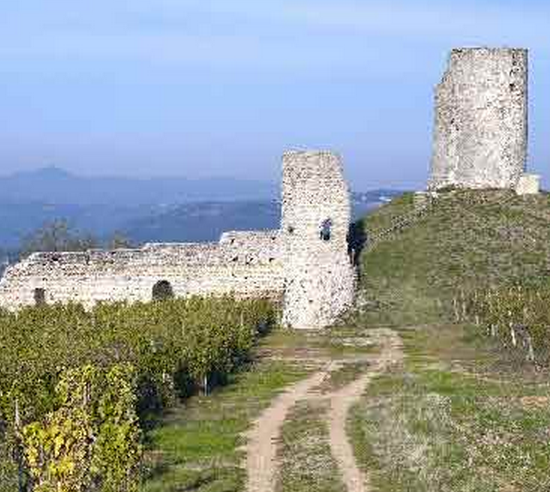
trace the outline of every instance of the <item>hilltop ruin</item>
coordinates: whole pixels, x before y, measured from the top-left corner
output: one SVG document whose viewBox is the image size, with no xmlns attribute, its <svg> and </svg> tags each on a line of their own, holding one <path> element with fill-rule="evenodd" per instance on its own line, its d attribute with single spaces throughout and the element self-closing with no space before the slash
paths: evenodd
<svg viewBox="0 0 550 492">
<path fill-rule="evenodd" d="M 539 176 L 526 174 L 528 126 L 528 52 L 524 49 L 496 48 L 467 48 L 452 50 L 448 68 L 436 90 L 434 141 L 431 174 L 427 189 L 434 190 L 451 187 L 473 189 L 515 189 L 519 194 L 538 193 Z"/>
<path fill-rule="evenodd" d="M 350 220 L 350 194 L 344 177 L 340 158 L 331 152 L 285 152 L 283 160 L 282 203 L 282 224 L 280 230 L 260 231 L 234 231 L 224 233 L 218 243 L 147 244 L 138 249 L 92 250 L 85 252 L 35 253 L 21 262 L 8 268 L 0 283 L 0 307 L 15 309 L 34 304 L 76 301 L 89 308 L 98 302 L 126 301 L 130 302 L 147 301 L 160 297 L 179 297 L 233 294 L 237 297 L 263 297 L 281 300 L 283 307 L 283 324 L 295 328 L 320 328 L 331 324 L 352 303 L 355 283 L 355 271 L 348 252 L 348 235 Z"/>
</svg>

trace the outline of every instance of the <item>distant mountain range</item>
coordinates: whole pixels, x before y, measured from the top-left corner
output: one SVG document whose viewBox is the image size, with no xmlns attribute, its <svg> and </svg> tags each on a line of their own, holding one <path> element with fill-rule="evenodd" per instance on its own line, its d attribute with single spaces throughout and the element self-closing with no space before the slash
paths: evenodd
<svg viewBox="0 0 550 492">
<path fill-rule="evenodd" d="M 120 177 L 88 177 L 78 176 L 56 167 L 47 167 L 34 171 L 22 172 L 0 178 L 1 202 L 6 203 L 29 203 L 66 204 L 86 206 L 95 205 L 106 205 L 121 207 L 180 203 L 202 201 L 253 200 L 274 198 L 278 196 L 278 189 L 275 183 L 228 178 L 189 179 L 177 177 L 141 179 Z"/>
<path fill-rule="evenodd" d="M 173 179 L 90 178 L 75 176 L 57 168 L 46 168 L 34 172 L 20 173 L 7 177 L 0 177 L 0 249 L 11 250 L 17 249 L 24 238 L 47 222 L 57 219 L 65 219 L 75 228 L 103 239 L 117 231 L 121 231 L 135 242 L 160 241 L 216 241 L 223 231 L 278 228 L 280 219 L 279 189 L 277 184 L 222 178 L 201 180 Z M 353 194 L 354 217 L 360 216 L 401 192 L 394 190 L 375 190 Z"/>
<path fill-rule="evenodd" d="M 129 222 L 121 229 L 127 236 L 138 242 L 154 241 L 169 242 L 179 241 L 200 242 L 217 240 L 224 231 L 237 230 L 278 229 L 280 223 L 281 207 L 277 200 L 265 201 L 204 202 L 188 204 L 183 204 L 160 213 L 156 212 L 148 216 L 144 216 Z M 353 212 L 354 218 L 358 218 L 401 192 L 386 190 L 353 194 Z"/>
</svg>

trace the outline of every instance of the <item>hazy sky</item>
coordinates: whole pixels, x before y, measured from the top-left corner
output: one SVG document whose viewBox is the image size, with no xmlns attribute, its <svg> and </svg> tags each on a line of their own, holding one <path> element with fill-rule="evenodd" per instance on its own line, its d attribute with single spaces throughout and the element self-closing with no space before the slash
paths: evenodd
<svg viewBox="0 0 550 492">
<path fill-rule="evenodd" d="M 286 148 L 328 148 L 342 153 L 355 190 L 382 185 L 417 187 L 426 181 L 431 147 L 433 88 L 442 75 L 450 48 L 459 46 L 504 45 L 530 48 L 531 73 L 530 168 L 550 178 L 550 6 L 549 0 L 428 1 L 308 0 L 4 0 L 0 9 L 0 174 L 53 164 L 81 174 L 210 176 L 219 174 L 272 180 L 280 173 L 280 156 Z"/>
</svg>

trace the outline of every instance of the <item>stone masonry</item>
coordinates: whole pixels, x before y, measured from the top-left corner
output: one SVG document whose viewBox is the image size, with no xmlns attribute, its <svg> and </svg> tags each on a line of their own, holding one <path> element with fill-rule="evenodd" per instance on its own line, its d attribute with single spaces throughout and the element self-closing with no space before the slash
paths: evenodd
<svg viewBox="0 0 550 492">
<path fill-rule="evenodd" d="M 476 189 L 506 188 L 515 189 L 525 170 L 527 151 L 528 53 L 525 49 L 491 48 L 452 49 L 448 69 L 436 90 L 436 108 L 432 165 L 428 189 L 434 190 L 449 187 Z"/>
<path fill-rule="evenodd" d="M 147 244 L 138 249 L 92 250 L 85 252 L 35 253 L 19 263 L 8 268 L 0 283 L 0 307 L 14 310 L 37 303 L 37 297 L 48 303 L 78 301 L 88 308 L 101 301 L 151 301 L 153 289 L 161 283 L 170 287 L 176 297 L 233 294 L 238 297 L 264 297 L 282 301 L 284 325 L 296 328 L 321 328 L 331 324 L 353 301 L 355 272 L 348 255 L 347 236 L 350 218 L 350 201 L 348 189 L 343 177 L 340 159 L 329 152 L 289 152 L 284 155 L 283 172 L 283 216 L 281 229 L 270 231 L 236 231 L 224 233 L 218 243 Z"/>
<path fill-rule="evenodd" d="M 540 175 L 530 174 L 522 174 L 519 179 L 517 184 L 515 190 L 518 195 L 532 195 L 540 193 L 541 184 L 540 186 L 541 177 Z"/>
<path fill-rule="evenodd" d="M 287 152 L 283 159 L 283 183 L 282 232 L 284 236 L 286 273 L 285 278 L 284 323 L 290 326 L 326 326 L 334 322 L 337 315 L 352 303 L 355 286 L 355 273 L 348 254 L 348 237 L 351 211 L 350 194 L 343 176 L 341 159 L 329 152 Z"/>
</svg>

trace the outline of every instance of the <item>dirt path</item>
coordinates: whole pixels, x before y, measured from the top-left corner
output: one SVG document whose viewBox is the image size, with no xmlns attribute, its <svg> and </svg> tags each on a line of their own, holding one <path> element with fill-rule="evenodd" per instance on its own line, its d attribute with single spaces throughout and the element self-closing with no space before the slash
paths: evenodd
<svg viewBox="0 0 550 492">
<path fill-rule="evenodd" d="M 370 371 L 363 375 L 341 389 L 324 395 L 317 390 L 329 373 L 340 367 L 343 361 L 335 360 L 327 364 L 324 369 L 316 372 L 304 380 L 294 385 L 274 400 L 269 408 L 265 410 L 248 433 L 246 449 L 247 492 L 274 492 L 278 465 L 276 461 L 278 442 L 283 424 L 289 412 L 299 400 L 321 398 L 330 400 L 330 408 L 328 419 L 331 451 L 341 471 L 343 480 L 349 492 L 368 492 L 367 479 L 358 467 L 354 457 L 353 449 L 347 438 L 346 425 L 349 410 L 361 397 L 372 378 L 386 370 L 388 366 L 402 359 L 401 341 L 398 335 L 390 330 L 381 329 L 370 332 L 378 341 L 381 351 L 379 355 L 367 359 L 372 362 Z"/>
<path fill-rule="evenodd" d="M 373 362 L 371 370 L 343 388 L 330 395 L 331 404 L 329 415 L 329 431 L 331 451 L 341 471 L 344 484 L 349 492 L 369 492 L 368 477 L 358 468 L 354 455 L 353 449 L 348 439 L 346 428 L 348 414 L 352 406 L 358 401 L 373 378 L 382 373 L 392 364 L 399 362 L 403 358 L 400 338 L 396 333 L 390 330 L 384 330 L 379 332 L 383 341 L 381 354 Z"/>
<path fill-rule="evenodd" d="M 246 446 L 247 460 L 246 464 L 248 481 L 247 486 L 247 492 L 269 492 L 274 491 L 277 465 L 275 461 L 277 450 L 277 445 L 282 426 L 290 409 L 300 400 L 307 398 L 309 393 L 321 384 L 333 368 L 332 363 L 329 363 L 324 370 L 316 372 L 304 380 L 291 386 L 288 390 L 276 398 L 268 409 L 264 411 L 251 430 L 247 435 L 248 441 Z"/>
</svg>

